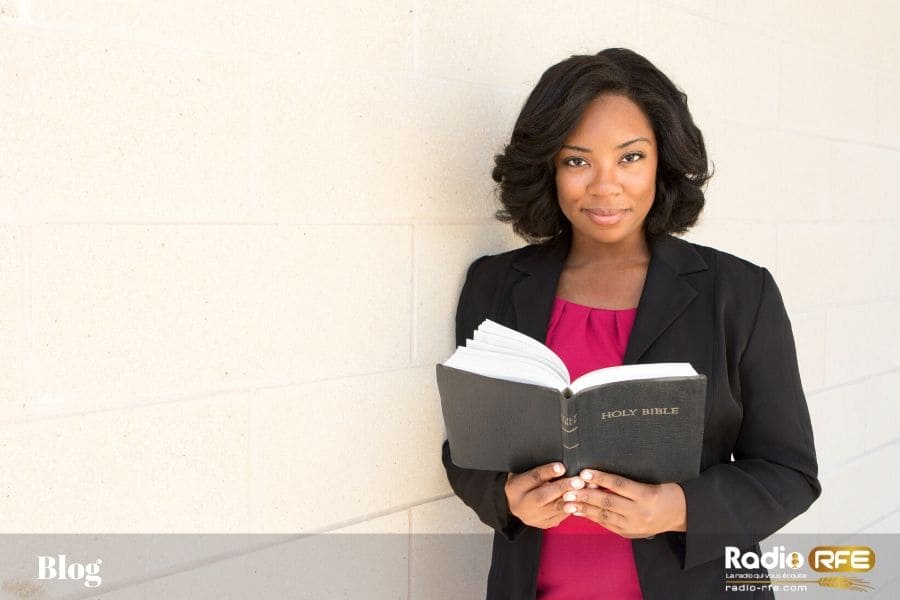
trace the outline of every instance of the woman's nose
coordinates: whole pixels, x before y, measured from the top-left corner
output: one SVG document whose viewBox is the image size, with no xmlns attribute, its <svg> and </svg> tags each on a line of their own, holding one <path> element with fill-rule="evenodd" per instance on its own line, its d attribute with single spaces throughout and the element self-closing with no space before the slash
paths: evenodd
<svg viewBox="0 0 900 600">
<path fill-rule="evenodd" d="M 592 177 L 589 182 L 587 191 L 592 194 L 599 195 L 603 195 L 619 191 L 620 185 L 615 169 L 600 167 L 595 170 Z"/>
</svg>

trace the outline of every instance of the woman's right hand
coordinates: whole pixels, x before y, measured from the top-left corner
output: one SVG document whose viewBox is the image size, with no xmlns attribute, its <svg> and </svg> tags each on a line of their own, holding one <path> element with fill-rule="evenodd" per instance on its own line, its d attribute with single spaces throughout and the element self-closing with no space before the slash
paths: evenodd
<svg viewBox="0 0 900 600">
<path fill-rule="evenodd" d="M 556 526 L 570 514 L 563 511 L 564 501 L 563 496 L 566 492 L 583 488 L 586 483 L 579 477 L 557 479 L 566 471 L 561 463 L 556 462 L 536 467 L 520 474 L 508 473 L 505 490 L 510 512 L 525 524 L 536 528 L 547 529 Z"/>
</svg>

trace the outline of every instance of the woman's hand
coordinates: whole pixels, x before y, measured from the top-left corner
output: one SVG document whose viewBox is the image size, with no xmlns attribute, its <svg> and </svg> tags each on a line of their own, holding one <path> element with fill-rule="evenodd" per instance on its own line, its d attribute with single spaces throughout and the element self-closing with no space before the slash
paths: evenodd
<svg viewBox="0 0 900 600">
<path fill-rule="evenodd" d="M 549 463 L 518 474 L 508 473 L 505 489 L 510 512 L 527 525 L 543 529 L 556 526 L 570 514 L 563 511 L 563 494 L 569 491 L 578 491 L 585 487 L 585 481 L 579 477 L 557 479 L 566 471 L 561 463 Z"/>
<path fill-rule="evenodd" d="M 566 513 L 586 517 L 627 538 L 646 538 L 665 531 L 686 531 L 686 502 L 682 487 L 675 483 L 647 484 L 634 481 L 621 476 L 592 469 L 585 469 L 578 476 L 586 482 L 596 484 L 600 488 L 586 487 L 576 491 L 566 492 L 563 498 L 565 503 L 563 509 Z"/>
</svg>

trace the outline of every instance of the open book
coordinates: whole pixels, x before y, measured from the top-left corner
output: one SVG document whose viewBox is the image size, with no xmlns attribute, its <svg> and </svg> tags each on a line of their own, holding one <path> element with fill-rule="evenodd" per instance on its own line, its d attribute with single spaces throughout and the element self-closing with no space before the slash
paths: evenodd
<svg viewBox="0 0 900 600">
<path fill-rule="evenodd" d="M 469 340 L 446 361 L 435 368 L 453 464 L 466 468 L 518 472 L 556 460 L 565 463 L 567 477 L 591 467 L 650 483 L 687 480 L 698 475 L 705 413 L 706 376 L 697 373 L 689 363 L 651 363 L 610 367 L 587 373 L 572 382 L 563 361 L 553 351 L 531 337 L 486 319 Z"/>
</svg>

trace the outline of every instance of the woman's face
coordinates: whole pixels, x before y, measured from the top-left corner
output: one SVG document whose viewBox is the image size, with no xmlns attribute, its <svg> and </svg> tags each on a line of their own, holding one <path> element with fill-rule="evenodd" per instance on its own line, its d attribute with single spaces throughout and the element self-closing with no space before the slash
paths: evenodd
<svg viewBox="0 0 900 600">
<path fill-rule="evenodd" d="M 654 201 L 658 157 L 656 139 L 649 120 L 634 102 L 622 95 L 602 95 L 592 101 L 556 156 L 556 185 L 560 208 L 572 225 L 574 246 L 589 248 L 604 244 L 624 248 L 643 243 L 643 223 Z"/>
</svg>

